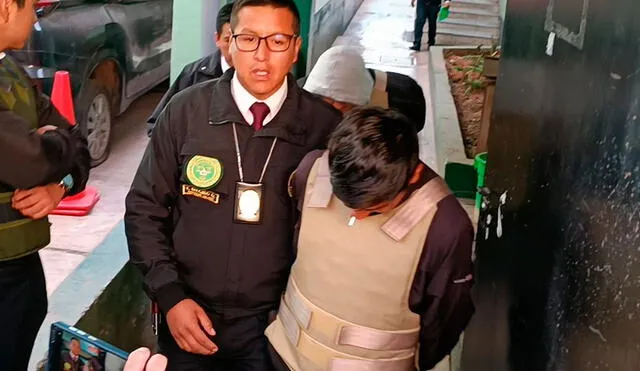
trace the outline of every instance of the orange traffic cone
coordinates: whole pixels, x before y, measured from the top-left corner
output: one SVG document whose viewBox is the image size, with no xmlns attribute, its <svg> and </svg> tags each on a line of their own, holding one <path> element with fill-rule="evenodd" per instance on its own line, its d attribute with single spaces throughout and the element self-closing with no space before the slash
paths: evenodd
<svg viewBox="0 0 640 371">
<path fill-rule="evenodd" d="M 55 75 L 51 98 L 51 101 L 61 114 L 64 117 L 70 122 L 72 126 L 76 124 L 76 120 L 69 73 L 66 71 L 58 71 Z M 84 216 L 90 213 L 93 208 L 100 198 L 99 192 L 94 187 L 87 187 L 84 191 L 76 195 L 67 197 L 61 201 L 57 208 L 50 214 L 76 216 Z"/>
<path fill-rule="evenodd" d="M 71 124 L 72 126 L 76 125 L 76 120 L 71 87 L 70 76 L 67 71 L 58 71 L 55 75 L 53 87 L 51 96 L 51 100 L 63 117 L 67 119 Z"/>
</svg>

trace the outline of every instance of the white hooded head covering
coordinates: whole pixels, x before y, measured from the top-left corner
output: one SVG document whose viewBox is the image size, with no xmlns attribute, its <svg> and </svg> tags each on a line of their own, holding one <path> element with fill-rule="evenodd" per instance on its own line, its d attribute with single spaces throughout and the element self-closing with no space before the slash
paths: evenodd
<svg viewBox="0 0 640 371">
<path fill-rule="evenodd" d="M 349 46 L 334 46 L 326 51 L 320 56 L 312 70 L 309 74 L 303 88 L 309 92 L 341 102 L 350 103 L 356 105 L 367 105 L 370 101 L 374 85 L 374 81 L 357 49 Z"/>
</svg>

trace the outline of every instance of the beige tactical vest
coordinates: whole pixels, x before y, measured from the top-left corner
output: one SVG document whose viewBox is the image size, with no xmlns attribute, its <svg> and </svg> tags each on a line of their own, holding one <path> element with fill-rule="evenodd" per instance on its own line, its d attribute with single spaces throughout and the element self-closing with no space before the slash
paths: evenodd
<svg viewBox="0 0 640 371">
<path fill-rule="evenodd" d="M 387 109 L 389 108 L 389 103 L 387 89 L 387 84 L 388 76 L 386 72 L 378 70 L 374 70 L 375 76 L 374 88 L 373 89 L 370 101 L 370 104 L 376 106 Z"/>
<path fill-rule="evenodd" d="M 291 370 L 298 371 L 414 371 L 419 333 L 419 316 L 409 310 L 408 300 L 413 279 L 438 202 L 451 193 L 440 178 L 434 179 L 418 190 L 391 215 L 376 215 L 348 225 L 352 210 L 344 206 L 331 192 L 327 152 L 314 165 L 308 177 L 298 247 L 298 253 L 277 318 L 266 330 L 267 337 Z"/>
</svg>

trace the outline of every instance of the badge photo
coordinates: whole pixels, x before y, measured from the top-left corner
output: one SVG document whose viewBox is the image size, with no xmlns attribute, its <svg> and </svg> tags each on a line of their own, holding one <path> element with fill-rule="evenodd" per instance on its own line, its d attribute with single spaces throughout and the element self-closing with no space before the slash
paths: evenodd
<svg viewBox="0 0 640 371">
<path fill-rule="evenodd" d="M 238 223 L 251 224 L 261 224 L 262 220 L 263 198 L 263 184 L 253 184 L 241 182 L 236 182 L 236 195 L 234 211 L 234 221 Z"/>
<path fill-rule="evenodd" d="M 187 182 L 193 186 L 202 189 L 209 189 L 214 187 L 221 181 L 223 174 L 223 168 L 222 164 L 218 159 L 199 155 L 195 155 L 189 159 L 185 168 L 185 177 Z"/>
</svg>

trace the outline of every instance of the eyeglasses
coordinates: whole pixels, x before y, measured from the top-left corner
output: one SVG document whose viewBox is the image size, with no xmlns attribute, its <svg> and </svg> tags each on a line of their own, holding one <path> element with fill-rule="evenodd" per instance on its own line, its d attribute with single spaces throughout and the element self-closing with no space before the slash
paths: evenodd
<svg viewBox="0 0 640 371">
<path fill-rule="evenodd" d="M 274 34 L 264 37 L 258 37 L 257 35 L 247 34 L 237 34 L 232 36 L 238 49 L 243 52 L 252 52 L 258 49 L 262 40 L 265 40 L 268 49 L 272 52 L 283 52 L 289 49 L 293 39 L 297 38 L 297 35 Z"/>
</svg>

